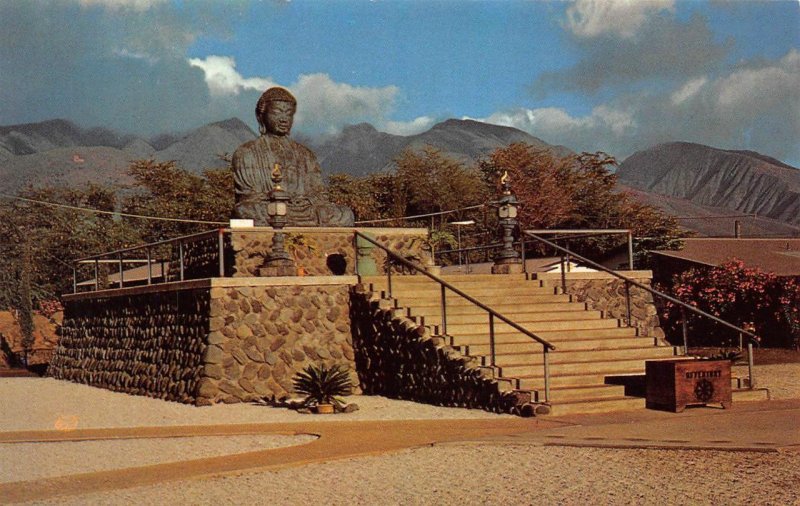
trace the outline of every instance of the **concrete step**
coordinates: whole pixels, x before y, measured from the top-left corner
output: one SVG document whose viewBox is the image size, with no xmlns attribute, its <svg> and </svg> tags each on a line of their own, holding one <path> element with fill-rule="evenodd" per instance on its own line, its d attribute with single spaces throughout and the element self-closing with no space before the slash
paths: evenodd
<svg viewBox="0 0 800 506">
<path fill-rule="evenodd" d="M 473 296 L 481 303 L 493 309 L 497 306 L 507 304 L 512 301 L 516 304 L 533 305 L 544 303 L 565 303 L 572 302 L 571 296 L 564 294 L 529 294 L 525 295 L 516 295 L 512 297 L 502 296 L 494 296 L 490 297 L 482 296 Z M 441 297 L 438 292 L 435 294 L 394 294 L 394 298 L 398 300 L 398 305 L 406 307 L 432 306 L 441 304 Z M 446 296 L 446 302 L 448 310 L 452 307 L 461 306 L 474 306 L 474 304 L 468 300 L 449 292 Z M 384 292 L 384 298 L 389 297 Z"/>
<path fill-rule="evenodd" d="M 524 287 L 478 287 L 461 290 L 468 295 L 479 300 L 485 304 L 489 304 L 484 299 L 498 298 L 505 299 L 511 297 L 535 295 L 559 295 L 553 290 L 549 289 L 532 287 L 528 288 Z M 435 286 L 420 288 L 405 286 L 392 286 L 392 296 L 396 298 L 411 297 L 434 298 L 440 299 L 441 290 L 439 286 Z M 446 296 L 448 299 L 462 297 L 452 290 L 446 290 Z M 388 288 L 380 288 L 388 294 Z"/>
<path fill-rule="evenodd" d="M 571 374 L 555 373 L 551 370 L 550 381 L 550 388 L 575 387 L 589 387 L 605 384 L 605 374 L 599 373 L 581 373 Z M 525 376 L 517 376 L 513 377 L 512 382 L 516 388 L 527 390 L 544 390 L 544 383 L 543 370 L 540 365 L 538 372 Z M 630 374 L 641 374 L 640 368 L 635 368 Z"/>
<path fill-rule="evenodd" d="M 549 352 L 548 360 L 551 366 L 562 364 L 625 360 L 651 360 L 661 358 L 676 358 L 678 347 L 666 347 L 640 346 L 638 347 L 622 348 L 603 350 L 582 350 Z M 502 367 L 504 372 L 507 368 L 531 365 L 543 365 L 544 357 L 540 347 L 539 353 L 495 353 L 495 365 Z M 488 354 L 483 356 L 486 365 L 490 365 L 490 358 Z"/>
<path fill-rule="evenodd" d="M 559 341 L 556 353 L 577 350 L 587 351 L 592 350 L 604 350 L 645 346 L 655 346 L 659 344 L 658 339 L 650 337 L 632 337 L 628 338 L 608 338 L 579 340 Z M 496 341 L 495 345 L 496 353 L 542 353 L 542 345 L 525 336 L 526 340 L 515 342 Z M 457 347 L 464 353 L 475 356 L 480 355 L 487 355 L 491 352 L 488 340 L 484 343 Z"/>
<path fill-rule="evenodd" d="M 608 385 L 600 384 L 598 385 L 551 388 L 550 393 L 550 402 L 554 403 L 576 401 L 582 400 L 584 401 L 623 397 L 625 396 L 625 391 L 624 386 L 618 385 Z M 533 402 L 545 402 L 543 390 L 535 390 L 531 392 Z"/>
<path fill-rule="evenodd" d="M 565 302 L 519 303 L 516 300 L 489 305 L 494 310 L 504 315 L 525 314 L 534 314 L 544 312 L 558 313 L 562 312 L 573 313 L 587 311 L 587 304 L 579 302 Z M 429 315 L 433 317 L 441 316 L 441 303 L 439 299 L 435 301 L 426 301 L 414 302 L 410 308 L 411 314 Z M 473 304 L 451 304 L 448 298 L 447 309 L 448 317 L 454 315 L 487 315 L 484 310 Z"/>
<path fill-rule="evenodd" d="M 639 373 L 645 369 L 645 360 L 663 360 L 675 358 L 671 348 L 653 348 L 650 356 L 631 358 L 602 358 L 594 361 L 590 358 L 566 362 L 550 362 L 550 375 L 567 374 L 597 374 L 605 376 L 619 374 Z M 535 375 L 543 375 L 543 366 L 541 362 L 520 363 L 500 367 L 500 377 L 523 377 Z M 530 355 L 534 357 L 538 355 Z"/>
<path fill-rule="evenodd" d="M 527 280 L 525 274 L 498 275 L 488 274 L 458 274 L 454 275 L 443 275 L 438 277 L 452 284 L 476 282 L 486 283 L 521 282 L 529 282 L 533 284 L 539 284 L 539 281 L 531 281 Z M 432 279 L 422 275 L 399 275 L 393 274 L 392 278 L 392 282 L 409 283 L 435 283 Z M 381 275 L 377 276 L 364 276 L 360 279 L 362 283 L 381 283 L 385 284 L 387 279 L 387 275 Z"/>
<path fill-rule="evenodd" d="M 559 342 L 566 340 L 586 340 L 606 338 L 629 338 L 638 336 L 637 329 L 630 327 L 621 327 L 617 328 L 593 329 L 579 329 L 548 331 L 538 331 L 533 334 L 557 346 Z M 448 327 L 448 333 L 454 338 L 451 342 L 457 345 L 486 344 L 490 338 L 488 330 L 480 332 L 474 330 L 467 333 L 453 334 Z M 531 338 L 516 331 L 512 333 L 495 333 L 496 342 L 530 342 Z"/>
<path fill-rule="evenodd" d="M 755 388 L 753 389 L 736 389 L 732 390 L 732 401 L 735 402 L 761 401 L 766 400 L 770 400 L 771 396 L 769 390 L 765 388 Z"/>
<path fill-rule="evenodd" d="M 569 319 L 525 322 L 521 322 L 511 317 L 511 321 L 515 321 L 523 328 L 537 334 L 550 331 L 570 330 L 621 329 L 621 321 L 614 319 Z M 481 323 L 453 323 L 448 317 L 447 326 L 448 333 L 456 336 L 479 332 L 489 333 L 488 319 Z M 495 336 L 506 334 L 520 333 L 519 331 L 499 319 L 495 319 L 494 326 Z M 426 318 L 426 325 L 430 323 Z"/>
<path fill-rule="evenodd" d="M 524 327 L 528 323 L 557 321 L 598 320 L 602 319 L 602 313 L 598 311 L 575 311 L 523 312 L 506 313 L 497 311 Z M 455 314 L 447 314 L 448 327 L 455 325 L 488 325 L 489 315 L 485 310 L 480 312 Z M 425 318 L 425 324 L 438 325 L 441 321 L 441 313 L 432 314 L 423 312 L 416 309 L 410 309 L 410 316 L 415 319 L 421 316 Z M 507 325 L 496 319 L 496 329 L 500 325 Z"/>
<path fill-rule="evenodd" d="M 645 398 L 619 396 L 605 399 L 593 400 L 579 400 L 568 402 L 556 402 L 551 405 L 551 411 L 549 416 L 561 416 L 573 414 L 610 412 L 615 411 L 627 411 L 645 409 Z"/>
</svg>

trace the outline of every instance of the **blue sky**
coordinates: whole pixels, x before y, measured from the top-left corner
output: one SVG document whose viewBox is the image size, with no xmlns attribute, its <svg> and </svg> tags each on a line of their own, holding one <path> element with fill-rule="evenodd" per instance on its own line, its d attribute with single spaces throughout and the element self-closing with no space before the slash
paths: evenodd
<svg viewBox="0 0 800 506">
<path fill-rule="evenodd" d="M 420 0 L 247 2 L 143 0 L 24 0 L 0 3 L 0 126 L 63 117 L 85 126 L 103 126 L 142 135 L 182 131 L 236 115 L 255 128 L 253 109 L 258 94 L 271 84 L 288 87 L 300 100 L 295 130 L 305 135 L 333 134 L 346 125 L 366 121 L 391 134 L 418 133 L 447 118 L 470 118 L 520 128 L 546 141 L 579 150 L 604 150 L 622 158 L 659 142 L 685 140 L 731 149 L 752 149 L 800 166 L 800 4 L 795 1 L 655 1 L 581 0 L 574 2 Z"/>
</svg>

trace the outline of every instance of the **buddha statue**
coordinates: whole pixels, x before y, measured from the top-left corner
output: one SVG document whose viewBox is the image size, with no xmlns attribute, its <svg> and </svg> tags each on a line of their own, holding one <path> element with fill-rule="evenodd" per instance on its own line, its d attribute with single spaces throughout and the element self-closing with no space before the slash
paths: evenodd
<svg viewBox="0 0 800 506">
<path fill-rule="evenodd" d="M 270 226 L 267 205 L 272 187 L 271 175 L 277 163 L 283 176 L 282 188 L 289 194 L 288 216 L 288 226 L 353 226 L 354 215 L 349 208 L 331 203 L 325 199 L 321 170 L 315 155 L 305 146 L 289 138 L 296 109 L 296 99 L 285 88 L 273 87 L 263 93 L 257 103 L 255 111 L 261 136 L 238 147 L 233 155 L 232 162 L 234 174 L 235 196 L 234 218 L 253 219 L 256 226 Z"/>
</svg>

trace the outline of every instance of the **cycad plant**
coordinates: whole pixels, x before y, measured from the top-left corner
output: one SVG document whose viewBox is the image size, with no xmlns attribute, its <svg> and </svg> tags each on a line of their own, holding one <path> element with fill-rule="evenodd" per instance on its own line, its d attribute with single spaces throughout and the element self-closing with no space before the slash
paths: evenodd
<svg viewBox="0 0 800 506">
<path fill-rule="evenodd" d="M 340 407 L 345 403 L 336 396 L 350 395 L 353 387 L 347 368 L 338 366 L 327 367 L 324 363 L 319 366 L 311 364 L 297 374 L 293 380 L 294 389 L 298 393 L 306 395 L 304 402 L 305 406 L 313 406 L 323 404 L 333 404 Z"/>
</svg>

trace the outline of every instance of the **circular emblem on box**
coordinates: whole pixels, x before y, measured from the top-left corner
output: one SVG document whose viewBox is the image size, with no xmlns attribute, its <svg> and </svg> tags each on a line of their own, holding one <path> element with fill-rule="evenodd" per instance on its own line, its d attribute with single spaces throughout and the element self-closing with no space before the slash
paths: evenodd
<svg viewBox="0 0 800 506">
<path fill-rule="evenodd" d="M 696 384 L 694 390 L 695 395 L 697 399 L 702 402 L 707 402 L 713 398 L 714 392 L 714 387 L 713 383 L 706 379 L 700 379 Z"/>
</svg>

